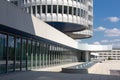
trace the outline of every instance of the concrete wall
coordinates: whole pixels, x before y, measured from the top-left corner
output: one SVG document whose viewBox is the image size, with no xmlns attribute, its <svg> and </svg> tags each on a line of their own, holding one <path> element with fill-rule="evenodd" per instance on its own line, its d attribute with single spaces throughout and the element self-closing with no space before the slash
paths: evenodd
<svg viewBox="0 0 120 80">
<path fill-rule="evenodd" d="M 112 49 L 112 45 L 95 45 L 83 44 L 78 44 L 78 48 L 81 50 L 92 51 L 111 51 Z"/>
<path fill-rule="evenodd" d="M 57 30 L 51 26 L 40 20 L 32 15 L 30 15 L 23 11 L 19 8 L 14 5 L 9 3 L 9 2 L 4 1 L 6 0 L 0 0 L 0 24 L 2 24 L 18 30 L 20 30 L 34 35 L 42 37 L 46 39 L 48 39 L 52 41 L 60 43 L 70 47 L 77 48 L 77 42 L 73 39 L 61 32 Z"/>
</svg>

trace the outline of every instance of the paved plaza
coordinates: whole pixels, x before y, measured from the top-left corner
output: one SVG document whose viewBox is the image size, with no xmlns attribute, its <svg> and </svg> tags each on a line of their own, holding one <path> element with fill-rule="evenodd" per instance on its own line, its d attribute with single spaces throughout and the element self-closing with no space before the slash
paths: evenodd
<svg viewBox="0 0 120 80">
<path fill-rule="evenodd" d="M 111 69 L 115 69 L 119 70 L 118 69 L 120 70 L 120 61 L 104 61 L 106 62 L 98 63 L 92 67 L 91 68 L 89 74 L 80 74 L 66 73 L 62 73 L 58 71 L 61 69 L 57 69 L 64 66 L 59 66 L 56 68 L 54 67 L 55 70 L 54 71 L 52 67 L 50 71 L 50 69 L 49 67 L 47 72 L 47 67 L 45 71 L 45 69 L 38 70 L 23 72 L 12 73 L 3 75 L 0 75 L 0 80 L 120 80 L 120 76 L 112 75 L 110 75 L 109 70 Z M 69 64 L 68 64 L 69 66 L 71 65 Z M 78 64 L 77 62 L 76 64 Z"/>
<path fill-rule="evenodd" d="M 97 74 L 110 75 L 110 70 L 120 70 L 120 60 L 113 60 L 109 61 L 103 61 L 102 63 L 98 63 L 91 67 L 89 73 L 92 74 Z"/>
</svg>

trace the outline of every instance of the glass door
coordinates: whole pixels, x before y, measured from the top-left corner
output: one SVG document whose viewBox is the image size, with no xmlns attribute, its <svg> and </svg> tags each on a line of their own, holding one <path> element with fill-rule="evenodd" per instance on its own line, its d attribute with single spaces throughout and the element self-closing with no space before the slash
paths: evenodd
<svg viewBox="0 0 120 80">
<path fill-rule="evenodd" d="M 28 40 L 27 49 L 28 47 L 27 52 L 27 69 L 30 70 L 31 70 L 31 40 Z"/>
<path fill-rule="evenodd" d="M 7 49 L 6 45 L 7 41 L 6 43 L 7 39 L 7 36 L 3 34 L 0 34 L 0 74 L 7 72 L 6 71 L 6 47 Z"/>
<path fill-rule="evenodd" d="M 15 69 L 16 71 L 20 71 L 20 67 L 21 59 L 21 52 L 22 54 L 21 49 L 21 38 L 19 37 L 17 37 L 16 40 L 15 53 Z"/>
<path fill-rule="evenodd" d="M 14 70 L 14 64 L 15 58 L 15 54 L 14 41 L 14 37 L 12 36 L 8 36 L 8 72 L 13 72 Z"/>
<path fill-rule="evenodd" d="M 25 71 L 27 68 L 27 40 L 26 39 L 22 39 L 22 54 L 21 58 L 22 60 L 21 59 L 22 63 L 21 61 L 22 71 Z"/>
</svg>

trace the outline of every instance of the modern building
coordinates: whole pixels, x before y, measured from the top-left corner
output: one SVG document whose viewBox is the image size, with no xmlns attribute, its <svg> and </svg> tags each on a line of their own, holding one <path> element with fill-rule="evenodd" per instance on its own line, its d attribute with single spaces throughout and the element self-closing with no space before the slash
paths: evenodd
<svg viewBox="0 0 120 80">
<path fill-rule="evenodd" d="M 93 28 L 93 0 L 9 0 L 13 3 L 14 3 L 20 7 L 28 13 L 35 15 L 36 17 L 44 21 L 50 25 L 63 32 L 73 38 L 76 39 L 83 38 L 81 39 L 91 37 L 93 34 L 93 30 L 92 32 Z"/>
<path fill-rule="evenodd" d="M 78 46 L 79 43 L 75 41 L 76 37 L 78 39 L 83 38 L 87 38 L 92 36 L 93 21 L 92 16 L 93 18 L 93 9 L 92 11 L 93 4 L 93 0 L 0 0 L 0 74 L 12 72 L 23 71 L 53 66 L 82 61 L 89 61 L 90 59 L 90 54 L 87 50 L 87 54 L 85 50 L 81 50 Z M 11 4 L 10 2 L 14 3 L 15 4 Z"/>
<path fill-rule="evenodd" d="M 102 56 L 99 54 L 112 52 L 113 46 L 111 45 L 92 45 L 85 43 L 87 44 L 83 43 L 80 43 L 78 47 L 80 49 L 86 52 L 86 55 L 91 56 L 90 60 L 102 60 L 107 58 L 104 58 L 104 56 L 100 57 Z M 88 58 L 88 62 L 89 61 L 88 57 L 86 57 L 86 61 Z M 88 53 L 90 54 L 87 54 Z M 117 55 L 116 54 L 116 56 L 117 56 Z M 118 57 L 119 57 L 119 56 L 118 55 Z"/>
<path fill-rule="evenodd" d="M 99 59 L 112 60 L 120 60 L 120 49 L 118 47 L 117 49 L 115 48 L 111 49 L 113 50 L 107 51 L 96 52 L 96 54 L 99 54 L 95 57 Z"/>
</svg>

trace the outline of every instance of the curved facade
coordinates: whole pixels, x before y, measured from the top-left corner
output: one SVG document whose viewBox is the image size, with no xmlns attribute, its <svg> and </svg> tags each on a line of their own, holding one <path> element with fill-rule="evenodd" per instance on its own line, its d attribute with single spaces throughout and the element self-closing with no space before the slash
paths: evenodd
<svg viewBox="0 0 120 80">
<path fill-rule="evenodd" d="M 20 6 L 26 11 L 31 14 L 33 14 L 37 17 L 41 19 L 46 22 L 52 26 L 65 33 L 69 36 L 73 38 L 87 38 L 92 36 L 93 20 L 93 0 L 18 0 L 18 1 L 18 5 Z M 15 1 L 13 0 L 11 0 L 13 1 Z M 17 0 L 15 0 L 16 2 Z M 84 30 L 86 31 L 83 31 Z"/>
</svg>

